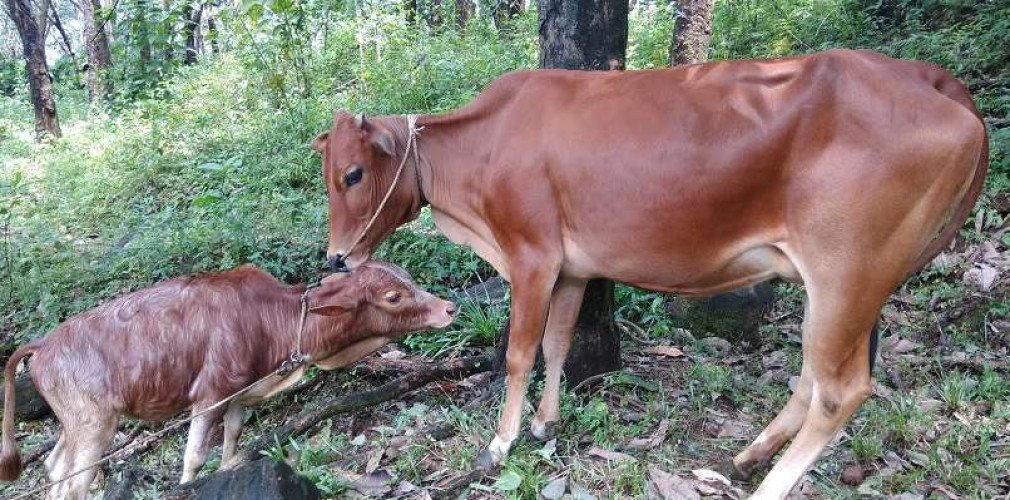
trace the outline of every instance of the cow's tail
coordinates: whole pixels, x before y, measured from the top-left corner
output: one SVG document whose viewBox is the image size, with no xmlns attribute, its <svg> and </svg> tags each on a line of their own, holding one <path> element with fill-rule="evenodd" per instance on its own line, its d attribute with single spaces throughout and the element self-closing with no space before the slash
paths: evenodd
<svg viewBox="0 0 1010 500">
<path fill-rule="evenodd" d="M 962 105 L 974 114 L 982 124 L 983 134 L 983 142 L 971 183 L 947 222 L 941 229 L 936 237 L 925 248 L 911 269 L 912 273 L 919 271 L 929 263 L 950 244 L 970 214 L 984 186 L 989 164 L 989 152 L 988 135 L 983 118 L 977 109 L 970 95 L 963 84 L 949 75 L 945 73 L 934 85 L 939 92 Z"/>
<path fill-rule="evenodd" d="M 23 358 L 34 353 L 39 346 L 39 342 L 30 342 L 14 352 L 7 362 L 4 372 L 4 404 L 2 428 L 2 444 L 0 450 L 0 480 L 7 481 L 12 481 L 18 478 L 23 470 L 23 464 L 18 451 L 14 429 L 15 421 L 15 380 L 17 367 Z"/>
</svg>

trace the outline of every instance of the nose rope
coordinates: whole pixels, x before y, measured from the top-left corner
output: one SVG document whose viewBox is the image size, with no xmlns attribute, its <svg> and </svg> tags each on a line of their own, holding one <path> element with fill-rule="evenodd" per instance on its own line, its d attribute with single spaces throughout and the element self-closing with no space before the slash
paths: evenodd
<svg viewBox="0 0 1010 500">
<path fill-rule="evenodd" d="M 338 254 L 335 258 L 333 268 L 334 272 L 350 272 L 346 265 L 346 260 L 368 232 L 377 219 L 382 210 L 390 198 L 401 176 L 408 158 L 413 147 L 415 158 L 417 158 L 416 135 L 417 137 L 419 130 L 416 126 L 418 115 L 411 114 L 406 116 L 408 131 L 408 136 L 405 150 L 403 156 L 388 190 L 371 218 L 352 243 L 343 254 Z M 418 177 L 419 186 L 420 188 L 420 180 Z"/>
</svg>

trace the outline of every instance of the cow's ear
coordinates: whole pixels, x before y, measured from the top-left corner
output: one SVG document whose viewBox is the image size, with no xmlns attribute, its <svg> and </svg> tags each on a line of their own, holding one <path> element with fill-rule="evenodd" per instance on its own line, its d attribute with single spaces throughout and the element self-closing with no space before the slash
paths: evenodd
<svg viewBox="0 0 1010 500">
<path fill-rule="evenodd" d="M 328 316 L 337 316 L 357 309 L 360 304 L 361 290 L 354 286 L 353 280 L 346 277 L 334 279 L 325 279 L 317 289 L 309 292 L 308 305 L 308 312 Z"/>
<path fill-rule="evenodd" d="M 370 133 L 370 137 L 373 147 L 390 157 L 394 157 L 395 146 L 395 142 L 392 136 L 388 131 L 382 130 L 375 130 Z"/>
<path fill-rule="evenodd" d="M 311 143 L 311 148 L 316 152 L 320 154 L 324 152 L 329 133 L 328 131 L 319 134 Z"/>
</svg>

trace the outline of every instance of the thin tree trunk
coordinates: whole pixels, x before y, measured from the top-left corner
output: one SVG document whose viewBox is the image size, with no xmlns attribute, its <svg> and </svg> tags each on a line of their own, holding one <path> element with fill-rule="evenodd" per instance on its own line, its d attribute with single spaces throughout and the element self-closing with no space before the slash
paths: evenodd
<svg viewBox="0 0 1010 500">
<path fill-rule="evenodd" d="M 496 26 L 500 27 L 502 26 L 522 12 L 524 4 L 524 0 L 495 0 L 493 8 L 493 17 Z"/>
<path fill-rule="evenodd" d="M 52 25 L 56 28 L 60 35 L 64 50 L 74 63 L 75 69 L 77 66 L 77 62 L 70 37 L 68 35 L 54 6 L 51 9 L 50 18 Z"/>
<path fill-rule="evenodd" d="M 57 137 L 61 136 L 60 128 L 52 84 L 46 60 L 44 41 L 36 21 L 33 16 L 26 0 L 5 0 L 8 12 L 16 26 L 23 46 L 23 54 L 26 64 L 26 71 L 35 114 L 36 140 L 40 140 L 47 134 Z"/>
<path fill-rule="evenodd" d="M 80 0 L 84 30 L 85 46 L 87 54 L 87 69 L 86 74 L 89 102 L 94 103 L 108 98 L 109 91 L 104 73 L 111 65 L 111 54 L 106 33 L 105 23 L 99 17 L 101 6 L 98 0 Z"/>
<path fill-rule="evenodd" d="M 670 49 L 670 66 L 701 63 L 707 61 L 711 37 L 712 23 L 712 16 L 714 5 L 714 0 L 679 0 L 675 2 L 677 7 Z"/>
<path fill-rule="evenodd" d="M 539 62 L 541 68 L 552 68 L 590 70 L 607 70 L 624 69 L 628 34 L 628 0 L 539 0 L 538 9 L 540 51 Z M 574 341 L 564 368 L 567 383 L 571 387 L 593 375 L 618 369 L 620 365 L 620 347 L 619 336 L 613 321 L 614 306 L 614 283 L 607 280 L 591 280 L 588 285 L 575 329 Z"/>
<path fill-rule="evenodd" d="M 197 61 L 196 38 L 197 29 L 201 18 L 203 6 L 201 5 L 194 10 L 190 4 L 184 10 L 184 18 L 185 52 L 183 62 L 186 65 L 194 65 Z"/>
<path fill-rule="evenodd" d="M 474 14 L 475 8 L 475 4 L 473 0 L 455 0 L 456 14 L 456 19 L 457 27 L 461 29 L 466 27 L 467 24 Z"/>
<path fill-rule="evenodd" d="M 218 30 L 217 31 L 216 17 L 213 11 L 209 11 L 207 17 L 207 27 L 208 37 L 210 40 L 211 52 L 215 55 L 219 53 Z M 324 25 L 324 30 L 328 28 L 328 26 Z"/>
<path fill-rule="evenodd" d="M 163 58 L 165 62 L 171 62 L 174 58 L 174 51 L 175 33 L 174 26 L 169 26 L 168 29 L 167 40 L 163 54 Z M 165 16 L 170 13 L 172 8 L 171 4 L 171 0 L 162 0 L 162 6 Z M 188 18 L 188 11 L 187 16 Z"/>
</svg>

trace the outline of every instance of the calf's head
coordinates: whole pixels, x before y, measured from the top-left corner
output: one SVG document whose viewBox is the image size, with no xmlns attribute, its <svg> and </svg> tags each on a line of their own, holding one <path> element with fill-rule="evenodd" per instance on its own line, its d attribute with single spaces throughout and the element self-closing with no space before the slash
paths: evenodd
<svg viewBox="0 0 1010 500">
<path fill-rule="evenodd" d="M 330 356 L 357 344 L 362 352 L 357 354 L 345 353 L 345 357 L 360 358 L 381 346 L 410 332 L 433 328 L 443 328 L 451 323 L 456 311 L 456 305 L 420 289 L 403 269 L 389 263 L 368 261 L 358 266 L 350 273 L 337 273 L 325 278 L 317 289 L 310 291 L 308 298 L 308 313 L 332 318 L 341 327 L 327 334 L 333 338 L 323 338 L 319 347 L 322 352 L 313 353 L 314 358 Z"/>
<path fill-rule="evenodd" d="M 334 271 L 344 266 L 352 269 L 367 260 L 376 246 L 380 243 L 400 225 L 414 218 L 420 210 L 422 197 L 414 177 L 416 173 L 412 165 L 406 165 L 396 186 L 392 186 L 396 173 L 406 151 L 406 125 L 397 118 L 378 118 L 370 120 L 361 115 L 355 117 L 343 112 L 337 112 L 331 130 L 320 134 L 312 143 L 313 149 L 321 154 L 323 175 L 328 195 L 329 211 L 329 237 L 327 257 Z M 369 220 L 379 211 L 376 222 L 362 235 Z M 380 202 L 392 187 L 390 198 L 380 211 Z M 361 240 L 355 245 L 360 234 Z"/>
</svg>

